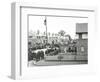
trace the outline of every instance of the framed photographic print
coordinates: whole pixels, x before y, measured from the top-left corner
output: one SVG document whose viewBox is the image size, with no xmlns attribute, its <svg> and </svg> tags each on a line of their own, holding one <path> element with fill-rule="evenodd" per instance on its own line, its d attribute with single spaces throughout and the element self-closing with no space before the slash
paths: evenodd
<svg viewBox="0 0 100 82">
<path fill-rule="evenodd" d="M 90 51 L 93 50 L 93 45 L 91 45 L 94 40 L 93 38 L 95 33 L 95 9 L 93 8 L 70 7 L 64 8 L 52 8 L 41 6 L 43 7 L 35 6 L 33 5 L 35 4 L 23 3 L 12 3 L 12 52 L 12 70 L 11 68 L 12 74 L 12 78 L 17 79 L 29 79 L 38 78 L 59 76 L 66 75 L 74 74 L 76 75 L 82 73 L 88 73 L 93 71 L 93 56 L 94 58 L 93 52 Z"/>
</svg>

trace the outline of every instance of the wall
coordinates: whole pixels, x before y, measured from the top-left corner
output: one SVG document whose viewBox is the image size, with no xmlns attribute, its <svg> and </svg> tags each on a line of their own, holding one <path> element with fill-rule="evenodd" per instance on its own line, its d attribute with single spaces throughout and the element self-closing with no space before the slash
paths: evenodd
<svg viewBox="0 0 100 82">
<path fill-rule="evenodd" d="M 67 7 L 67 5 L 78 6 L 92 6 L 96 7 L 98 11 L 97 12 L 97 16 L 96 14 L 97 19 L 96 23 L 97 26 L 100 27 L 100 23 L 98 22 L 97 21 L 100 21 L 100 0 L 1 0 L 0 3 L 0 29 L 1 27 L 0 34 L 0 80 L 1 82 L 3 81 L 1 80 L 9 82 L 7 81 L 11 80 L 9 81 L 14 81 L 8 78 L 10 76 L 11 62 L 11 2 L 20 1 L 29 2 L 33 2 L 35 4 L 42 4 L 49 7 L 51 6 L 51 7 L 53 6 L 54 7 L 58 6 Z M 55 81 L 59 82 L 63 81 L 72 82 L 74 81 L 81 82 L 79 81 L 84 82 L 100 82 L 100 78 L 99 80 L 100 74 L 100 52 L 97 52 L 100 50 L 99 45 L 100 47 L 100 28 L 96 28 L 98 27 L 95 28 L 96 35 L 95 37 L 95 33 L 92 37 L 97 40 L 95 41 L 97 42 L 93 43 L 94 50 L 98 51 L 94 53 L 95 55 L 93 61 L 96 62 L 94 68 L 95 66 L 97 70 L 96 71 L 97 73 L 93 75 L 93 74 L 74 75 L 70 75 L 66 77 L 67 76 L 63 76 L 59 78 L 56 77 L 51 79 L 46 78 L 42 79 L 36 79 L 32 81 L 40 82 L 44 81 L 42 82 L 54 82 L 52 81 L 57 82 Z M 92 50 L 91 52 L 93 52 Z"/>
<path fill-rule="evenodd" d="M 86 39 L 77 39 L 77 45 L 76 43 L 77 47 L 77 55 L 88 55 L 88 40 Z M 85 48 L 84 49 L 82 53 L 81 47 Z"/>
</svg>

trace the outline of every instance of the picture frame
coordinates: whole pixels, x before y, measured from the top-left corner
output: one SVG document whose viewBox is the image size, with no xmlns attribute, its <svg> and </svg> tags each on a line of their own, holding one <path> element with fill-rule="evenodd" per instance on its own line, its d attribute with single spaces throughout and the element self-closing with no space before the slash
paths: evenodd
<svg viewBox="0 0 100 82">
<path fill-rule="evenodd" d="M 34 6 L 34 4 L 32 3 L 20 3 L 16 2 L 18 3 L 12 3 L 11 12 L 11 33 L 12 31 L 11 38 L 11 57 L 11 77 L 14 79 L 27 79 L 42 78 L 53 77 L 66 76 L 64 75 L 68 76 L 71 75 L 88 74 L 90 73 L 91 74 L 95 73 L 95 66 L 94 68 L 95 63 L 93 61 L 94 55 L 93 46 L 95 45 L 91 44 L 96 40 L 92 38 L 95 37 L 95 15 L 96 9 L 94 8 L 76 7 L 69 6 L 66 8 L 62 8 L 56 7 L 56 8 L 40 6 Z M 30 15 L 41 16 L 59 16 L 57 15 L 64 17 L 84 18 L 89 18 L 85 21 L 88 21 L 88 64 L 79 65 L 81 64 L 73 65 L 63 65 L 55 66 L 57 65 L 51 66 L 42 66 L 28 67 L 29 63 L 28 65 L 28 36 L 29 28 L 26 27 L 29 27 L 29 16 L 32 16 Z M 84 49 L 82 46 L 82 51 L 84 51 Z M 50 28 L 53 29 L 55 28 Z M 92 53 L 91 51 L 92 49 Z"/>
</svg>

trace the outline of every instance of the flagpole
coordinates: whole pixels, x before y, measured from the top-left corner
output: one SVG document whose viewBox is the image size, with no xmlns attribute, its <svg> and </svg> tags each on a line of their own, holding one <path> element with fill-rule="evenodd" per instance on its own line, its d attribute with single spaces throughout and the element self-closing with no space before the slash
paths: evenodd
<svg viewBox="0 0 100 82">
<path fill-rule="evenodd" d="M 47 28 L 47 17 L 45 15 L 45 20 L 46 32 L 46 45 L 48 43 L 48 39 Z"/>
</svg>

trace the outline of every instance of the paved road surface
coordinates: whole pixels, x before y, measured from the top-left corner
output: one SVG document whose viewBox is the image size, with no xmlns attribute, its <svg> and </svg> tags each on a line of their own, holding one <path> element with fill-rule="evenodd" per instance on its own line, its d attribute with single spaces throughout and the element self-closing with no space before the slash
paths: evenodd
<svg viewBox="0 0 100 82">
<path fill-rule="evenodd" d="M 87 64 L 87 61 L 46 61 L 42 60 L 37 62 L 36 63 L 35 65 L 33 60 L 31 61 L 29 61 L 28 66 L 32 67 L 33 66 L 46 66 L 59 65 L 70 65 L 83 64 Z"/>
</svg>

